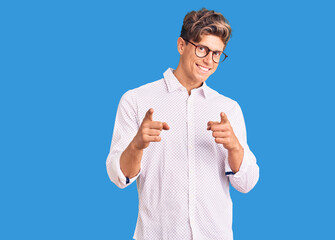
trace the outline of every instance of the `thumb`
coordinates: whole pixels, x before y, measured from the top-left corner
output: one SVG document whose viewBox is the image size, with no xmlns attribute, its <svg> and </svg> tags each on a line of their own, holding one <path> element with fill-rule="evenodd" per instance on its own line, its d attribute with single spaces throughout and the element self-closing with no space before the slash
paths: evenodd
<svg viewBox="0 0 335 240">
<path fill-rule="evenodd" d="M 223 112 L 220 113 L 221 121 L 220 123 L 222 123 L 220 124 L 228 122 L 228 118 L 226 114 Z"/>
<path fill-rule="evenodd" d="M 143 119 L 153 121 L 153 114 L 154 110 L 155 109 L 151 108 L 146 112 L 145 118 Z"/>
</svg>

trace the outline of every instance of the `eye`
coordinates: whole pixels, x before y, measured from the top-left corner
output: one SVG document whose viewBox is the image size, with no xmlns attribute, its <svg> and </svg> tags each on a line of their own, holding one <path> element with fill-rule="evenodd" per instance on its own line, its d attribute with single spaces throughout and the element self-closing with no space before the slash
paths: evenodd
<svg viewBox="0 0 335 240">
<path fill-rule="evenodd" d="M 202 46 L 198 46 L 198 49 L 203 52 L 206 52 L 206 47 Z"/>
<path fill-rule="evenodd" d="M 216 51 L 212 53 L 216 56 L 219 56 L 223 53 Z"/>
</svg>

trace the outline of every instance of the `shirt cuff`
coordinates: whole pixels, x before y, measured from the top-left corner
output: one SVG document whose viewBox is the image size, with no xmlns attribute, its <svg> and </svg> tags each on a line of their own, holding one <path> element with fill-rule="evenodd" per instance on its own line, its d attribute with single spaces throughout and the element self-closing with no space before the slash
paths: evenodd
<svg viewBox="0 0 335 240">
<path fill-rule="evenodd" d="M 243 158 L 239 171 L 234 174 L 234 177 L 240 177 L 238 176 L 243 175 L 247 173 L 249 168 L 250 164 L 252 164 L 251 158 L 250 151 L 247 147 L 244 147 L 244 153 Z"/>
<path fill-rule="evenodd" d="M 119 154 L 115 162 L 116 165 L 115 168 L 117 171 L 118 178 L 121 184 L 124 185 L 129 185 L 137 179 L 137 178 L 140 174 L 141 172 L 141 168 L 137 175 L 129 179 L 129 178 L 124 175 L 120 167 L 120 162 L 121 154 Z"/>
<path fill-rule="evenodd" d="M 250 163 L 249 152 L 246 147 L 243 147 L 244 151 L 242 162 L 238 172 L 235 173 L 231 170 L 228 159 L 228 152 L 227 154 L 227 158 L 225 170 L 225 175 L 228 176 L 230 175 L 239 176 L 239 175 L 244 173 L 247 172 L 248 167 Z"/>
</svg>

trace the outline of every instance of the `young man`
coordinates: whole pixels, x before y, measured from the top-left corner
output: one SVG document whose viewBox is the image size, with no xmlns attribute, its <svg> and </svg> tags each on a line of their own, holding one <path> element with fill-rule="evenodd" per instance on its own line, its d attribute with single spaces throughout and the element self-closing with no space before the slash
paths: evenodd
<svg viewBox="0 0 335 240">
<path fill-rule="evenodd" d="M 117 111 L 111 147 L 106 163 L 109 177 L 119 188 L 125 188 L 137 179 L 139 210 L 134 239 L 233 239 L 232 226 L 232 203 L 229 191 L 229 183 L 240 192 L 247 193 L 255 186 L 259 177 L 259 169 L 254 156 L 247 144 L 245 124 L 241 108 L 237 102 L 220 94 L 205 84 L 206 79 L 216 71 L 219 64 L 227 58 L 224 51 L 231 35 L 231 29 L 227 20 L 219 13 L 205 9 L 188 13 L 185 17 L 181 33 L 176 45 L 180 54 L 180 60 L 176 70 L 169 68 L 162 79 L 128 91 L 122 96 Z"/>
</svg>

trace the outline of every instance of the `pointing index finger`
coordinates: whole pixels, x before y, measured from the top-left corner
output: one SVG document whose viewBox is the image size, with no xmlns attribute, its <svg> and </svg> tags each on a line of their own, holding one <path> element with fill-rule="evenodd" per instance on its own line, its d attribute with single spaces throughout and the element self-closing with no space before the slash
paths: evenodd
<svg viewBox="0 0 335 240">
<path fill-rule="evenodd" d="M 164 127 L 164 123 L 159 121 L 152 121 L 149 126 L 150 129 L 155 129 L 162 130 Z"/>
<path fill-rule="evenodd" d="M 216 124 L 220 124 L 220 122 L 214 121 L 209 121 L 207 124 L 207 130 L 209 130 L 210 129 L 212 125 Z"/>
</svg>

